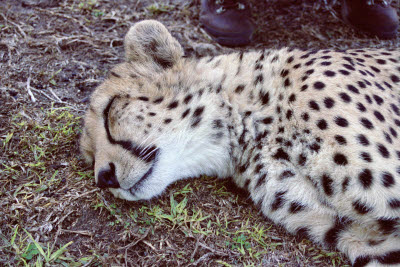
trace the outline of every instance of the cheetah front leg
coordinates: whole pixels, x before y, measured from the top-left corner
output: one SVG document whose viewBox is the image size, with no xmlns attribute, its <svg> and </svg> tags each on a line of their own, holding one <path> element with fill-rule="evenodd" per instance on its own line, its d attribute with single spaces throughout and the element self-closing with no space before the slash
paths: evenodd
<svg viewBox="0 0 400 267">
<path fill-rule="evenodd" d="M 254 178 L 238 184 L 248 188 L 252 198 L 266 216 L 278 224 L 284 226 L 291 234 L 304 234 L 311 240 L 326 247 L 336 248 L 347 255 L 354 266 L 378 266 L 400 264 L 400 237 L 395 235 L 395 233 L 387 234 L 382 233 L 377 226 L 345 217 L 334 206 L 327 203 L 311 180 L 300 173 L 289 161 L 289 157 L 282 149 L 278 149 L 268 158 L 255 157 L 257 161 L 252 170 L 248 170 Z"/>
</svg>

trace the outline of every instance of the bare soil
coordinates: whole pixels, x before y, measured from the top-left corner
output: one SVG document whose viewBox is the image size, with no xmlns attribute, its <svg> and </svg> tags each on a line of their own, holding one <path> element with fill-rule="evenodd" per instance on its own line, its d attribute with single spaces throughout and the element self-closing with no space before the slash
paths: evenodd
<svg viewBox="0 0 400 267">
<path fill-rule="evenodd" d="M 131 25 L 143 19 L 157 19 L 166 25 L 183 46 L 187 56 L 202 56 L 236 51 L 289 46 L 307 49 L 376 47 L 399 48 L 399 39 L 383 41 L 356 31 L 342 21 L 340 15 L 340 1 L 283 0 L 249 1 L 257 27 L 254 41 L 251 45 L 240 48 L 222 47 L 211 40 L 200 26 L 199 19 L 200 7 L 199 0 L 132 1 L 124 0 L 1 0 L 0 5 L 0 140 L 0 265 L 10 266 L 40 263 L 49 266 L 188 266 L 333 266 L 350 264 L 341 253 L 316 247 L 306 239 L 289 235 L 260 215 L 245 194 L 236 192 L 228 182 L 206 177 L 194 180 L 180 181 L 172 186 L 158 199 L 133 203 L 115 199 L 107 192 L 98 190 L 94 185 L 93 173 L 80 156 L 77 142 L 81 129 L 80 118 L 84 113 L 90 94 L 106 75 L 108 70 L 123 59 L 123 37 Z M 45 257 L 46 252 L 55 257 Z"/>
</svg>

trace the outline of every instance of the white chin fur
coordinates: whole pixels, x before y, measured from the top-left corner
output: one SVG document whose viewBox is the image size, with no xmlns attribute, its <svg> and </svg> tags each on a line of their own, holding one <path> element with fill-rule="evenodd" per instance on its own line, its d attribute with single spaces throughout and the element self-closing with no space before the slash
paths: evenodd
<svg viewBox="0 0 400 267">
<path fill-rule="evenodd" d="M 119 189 L 113 188 L 109 188 L 110 191 L 114 196 L 115 197 L 126 200 L 131 201 L 137 201 L 141 199 L 132 194 L 127 190 L 122 189 L 118 188 Z"/>
</svg>

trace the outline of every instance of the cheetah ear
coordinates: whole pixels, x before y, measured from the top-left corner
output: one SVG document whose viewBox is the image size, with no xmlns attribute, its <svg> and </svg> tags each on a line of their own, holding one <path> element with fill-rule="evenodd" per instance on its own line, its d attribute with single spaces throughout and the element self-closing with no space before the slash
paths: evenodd
<svg viewBox="0 0 400 267">
<path fill-rule="evenodd" d="M 156 70 L 170 68 L 183 56 L 183 49 L 176 39 L 172 36 L 163 24 L 154 20 L 146 20 L 137 23 L 131 27 L 128 33 L 126 34 L 124 43 L 125 47 L 125 54 L 127 62 L 133 62 L 154 68 Z"/>
</svg>

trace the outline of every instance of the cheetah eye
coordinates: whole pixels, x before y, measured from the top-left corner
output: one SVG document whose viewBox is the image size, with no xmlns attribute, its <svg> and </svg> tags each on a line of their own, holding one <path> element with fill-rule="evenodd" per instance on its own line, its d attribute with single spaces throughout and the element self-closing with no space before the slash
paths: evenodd
<svg viewBox="0 0 400 267">
<path fill-rule="evenodd" d="M 154 161 L 159 151 L 159 149 L 158 148 L 154 146 L 151 146 L 141 150 L 138 157 L 142 160 L 149 163 L 150 162 Z"/>
</svg>

